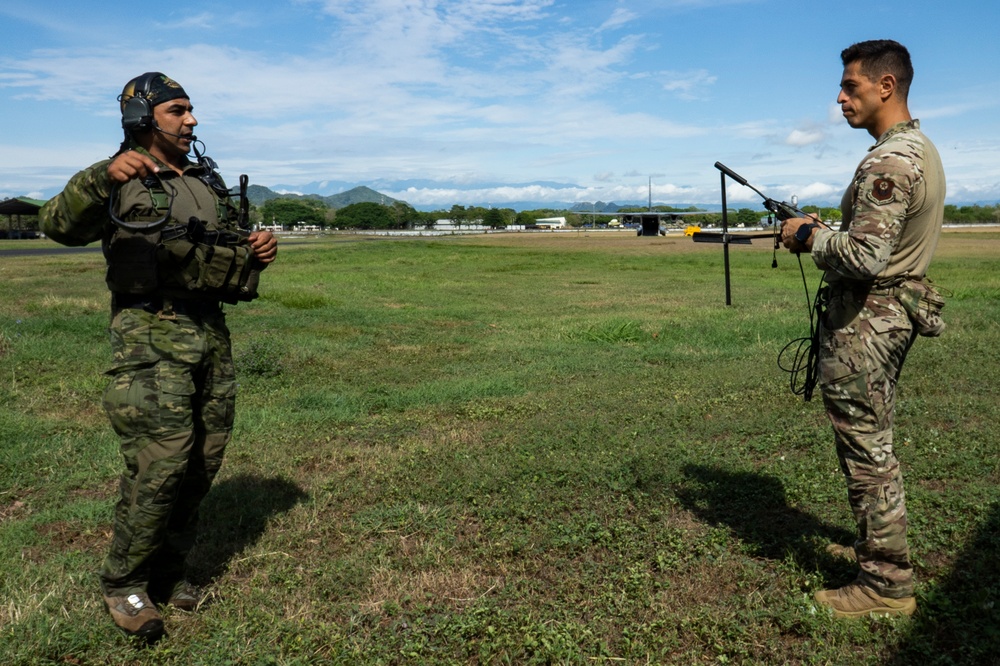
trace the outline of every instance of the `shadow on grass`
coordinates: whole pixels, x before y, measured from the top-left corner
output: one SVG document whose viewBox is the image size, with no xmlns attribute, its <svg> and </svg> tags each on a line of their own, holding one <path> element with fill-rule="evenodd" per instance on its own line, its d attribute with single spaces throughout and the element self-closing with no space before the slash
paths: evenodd
<svg viewBox="0 0 1000 666">
<path fill-rule="evenodd" d="M 264 533 L 272 517 L 287 512 L 308 496 L 297 484 L 280 477 L 261 477 L 253 475 L 241 475 L 216 482 L 200 508 L 199 539 L 190 557 L 189 564 L 192 583 L 205 584 L 223 574 L 232 558 L 254 544 Z"/>
<path fill-rule="evenodd" d="M 950 665 L 1000 665 L 1000 529 L 1000 504 L 995 504 L 974 537 L 957 558 L 949 575 L 932 586 L 925 584 L 925 590 L 918 589 L 918 612 L 905 637 L 901 639 L 893 656 L 884 663 L 890 666 L 908 666 L 915 664 L 939 666 Z"/>
<path fill-rule="evenodd" d="M 829 554 L 824 550 L 827 543 L 850 544 L 855 537 L 852 532 L 824 522 L 788 504 L 784 488 L 779 479 L 753 472 L 738 472 L 698 465 L 686 465 L 683 469 L 685 480 L 676 491 L 676 495 L 684 506 L 707 523 L 725 526 L 750 549 L 752 553 L 766 558 L 783 560 L 790 555 L 803 570 L 822 572 L 832 585 L 846 584 L 856 576 L 856 563 Z"/>
</svg>

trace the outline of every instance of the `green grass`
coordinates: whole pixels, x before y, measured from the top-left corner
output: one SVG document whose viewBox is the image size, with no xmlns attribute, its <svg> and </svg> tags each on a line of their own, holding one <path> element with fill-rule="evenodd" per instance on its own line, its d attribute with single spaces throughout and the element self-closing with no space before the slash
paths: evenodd
<svg viewBox="0 0 1000 666">
<path fill-rule="evenodd" d="M 0 243 L 0 664 L 694 664 L 989 664 L 1000 654 L 1000 506 L 997 502 L 1000 363 L 1000 233 L 945 233 L 931 275 L 952 294 L 944 313 L 950 327 L 942 338 L 917 342 L 900 383 L 896 441 L 905 471 L 920 611 L 914 618 L 837 622 L 812 608 L 813 590 L 850 581 L 853 569 L 824 553 L 826 543 L 851 539 L 852 520 L 822 407 L 792 396 L 776 355 L 788 341 L 808 333 L 804 292 L 795 259 L 781 254 L 775 271 L 766 245 L 731 250 L 733 307 L 724 306 L 721 249 L 672 237 L 652 239 L 610 232 L 374 240 L 348 236 L 282 245 L 277 263 L 264 274 L 260 300 L 228 309 L 240 379 L 236 432 L 223 471 L 202 509 L 203 531 L 192 561 L 196 581 L 208 585 L 211 601 L 196 615 L 166 612 L 169 638 L 142 650 L 121 637 L 102 609 L 95 574 L 105 551 L 120 464 L 117 442 L 99 405 L 108 358 L 107 301 L 100 253 L 4 256 L 17 242 Z"/>
</svg>

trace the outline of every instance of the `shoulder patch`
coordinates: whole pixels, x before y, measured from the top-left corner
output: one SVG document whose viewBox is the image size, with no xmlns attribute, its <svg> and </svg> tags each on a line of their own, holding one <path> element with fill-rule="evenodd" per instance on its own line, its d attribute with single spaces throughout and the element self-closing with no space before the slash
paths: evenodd
<svg viewBox="0 0 1000 666">
<path fill-rule="evenodd" d="M 893 200 L 895 186 L 894 182 L 888 179 L 880 178 L 874 181 L 871 192 L 872 199 L 880 203 L 887 203 Z"/>
</svg>

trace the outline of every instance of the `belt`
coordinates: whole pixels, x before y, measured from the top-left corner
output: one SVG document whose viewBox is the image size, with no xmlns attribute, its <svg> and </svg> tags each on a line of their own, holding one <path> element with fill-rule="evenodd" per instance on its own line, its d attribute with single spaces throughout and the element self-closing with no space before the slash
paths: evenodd
<svg viewBox="0 0 1000 666">
<path fill-rule="evenodd" d="M 191 299 L 175 299 L 153 294 L 134 294 L 112 293 L 112 309 L 116 312 L 123 309 L 138 309 L 153 314 L 158 314 L 165 318 L 178 314 L 188 316 L 196 316 L 221 312 L 221 306 L 219 301 Z"/>
<path fill-rule="evenodd" d="M 914 281 L 920 282 L 918 278 L 902 276 L 879 281 L 840 281 L 829 284 L 830 293 L 849 292 L 856 294 L 897 297 L 900 292 L 900 288 L 907 282 Z"/>
</svg>

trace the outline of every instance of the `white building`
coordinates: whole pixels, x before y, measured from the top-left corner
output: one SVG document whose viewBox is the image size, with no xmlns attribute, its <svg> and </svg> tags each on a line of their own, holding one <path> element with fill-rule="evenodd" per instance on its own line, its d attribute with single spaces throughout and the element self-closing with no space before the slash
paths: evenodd
<svg viewBox="0 0 1000 666">
<path fill-rule="evenodd" d="M 540 218 L 535 221 L 535 223 L 538 227 L 555 228 L 561 228 L 566 226 L 567 222 L 565 217 L 554 217 L 550 218 Z"/>
</svg>

